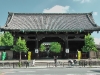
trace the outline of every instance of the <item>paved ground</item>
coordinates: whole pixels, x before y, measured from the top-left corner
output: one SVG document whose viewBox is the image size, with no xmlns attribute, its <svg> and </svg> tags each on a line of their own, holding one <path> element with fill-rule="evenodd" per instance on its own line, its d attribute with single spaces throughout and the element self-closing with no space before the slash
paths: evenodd
<svg viewBox="0 0 100 75">
<path fill-rule="evenodd" d="M 45 69 L 41 68 L 39 69 L 0 69 L 0 75 L 100 75 L 100 68 L 43 68 Z"/>
</svg>

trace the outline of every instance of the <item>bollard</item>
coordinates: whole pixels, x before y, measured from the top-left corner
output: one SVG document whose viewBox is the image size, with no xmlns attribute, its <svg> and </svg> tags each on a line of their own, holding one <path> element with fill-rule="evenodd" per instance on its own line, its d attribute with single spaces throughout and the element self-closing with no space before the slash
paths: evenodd
<svg viewBox="0 0 100 75">
<path fill-rule="evenodd" d="M 86 63 L 85 59 L 83 62 L 85 68 Z"/>
<path fill-rule="evenodd" d="M 91 68 L 91 61 L 89 61 L 89 65 Z"/>
<path fill-rule="evenodd" d="M 49 63 L 47 63 L 47 67 L 49 67 Z"/>
<path fill-rule="evenodd" d="M 14 67 L 14 61 L 13 63 L 13 69 Z"/>
<path fill-rule="evenodd" d="M 27 61 L 26 63 L 26 69 L 27 67 Z"/>
<path fill-rule="evenodd" d="M 4 66 L 4 61 L 3 63 L 3 68 Z"/>
<path fill-rule="evenodd" d="M 63 66 L 64 68 L 64 64 L 63 62 Z"/>
<path fill-rule="evenodd" d="M 49 62 L 49 66 L 50 68 L 50 64 Z"/>
<path fill-rule="evenodd" d="M 48 68 L 48 64 L 47 62 L 47 66 Z"/>
<path fill-rule="evenodd" d="M 50 67 L 50 63 L 48 63 L 48 67 Z"/>
<path fill-rule="evenodd" d="M 79 67 L 80 65 L 80 60 L 79 62 Z"/>
</svg>

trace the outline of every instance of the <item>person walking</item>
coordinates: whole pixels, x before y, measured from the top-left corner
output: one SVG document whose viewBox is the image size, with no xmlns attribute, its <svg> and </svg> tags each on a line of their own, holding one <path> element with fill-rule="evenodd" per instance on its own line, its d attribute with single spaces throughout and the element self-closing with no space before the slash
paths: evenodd
<svg viewBox="0 0 100 75">
<path fill-rule="evenodd" d="M 56 68 L 57 66 L 57 60 L 58 56 L 54 56 L 54 62 Z"/>
</svg>

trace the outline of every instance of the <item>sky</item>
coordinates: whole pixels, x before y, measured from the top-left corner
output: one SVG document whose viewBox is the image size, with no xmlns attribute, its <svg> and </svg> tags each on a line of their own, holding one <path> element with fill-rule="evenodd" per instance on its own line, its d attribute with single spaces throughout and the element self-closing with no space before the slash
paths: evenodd
<svg viewBox="0 0 100 75">
<path fill-rule="evenodd" d="M 8 12 L 12 12 L 23 13 L 88 13 L 92 12 L 93 13 L 93 17 L 95 22 L 99 27 L 100 25 L 100 8 L 99 10 L 100 4 L 100 0 L 0 0 L 0 26 L 3 26 L 6 22 L 8 14 Z M 100 30 L 99 33 L 95 32 L 91 35 L 94 37 L 94 40 L 96 44 L 100 44 Z"/>
</svg>

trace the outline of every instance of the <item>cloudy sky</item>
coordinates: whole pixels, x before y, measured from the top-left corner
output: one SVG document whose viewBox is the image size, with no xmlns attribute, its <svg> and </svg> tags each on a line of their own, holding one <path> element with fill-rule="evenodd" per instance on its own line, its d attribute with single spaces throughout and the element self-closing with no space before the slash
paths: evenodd
<svg viewBox="0 0 100 75">
<path fill-rule="evenodd" d="M 93 12 L 93 16 L 96 24 L 100 26 L 100 9 L 99 11 L 100 4 L 100 0 L 0 0 L 0 26 L 3 26 L 5 24 L 8 14 L 8 12 L 18 12 L 22 13 L 20 12 L 24 13 L 22 12 L 27 13 L 86 13 Z M 99 44 L 100 42 L 100 31 L 99 33 L 95 32 L 91 35 L 94 37 L 96 44 Z"/>
</svg>

